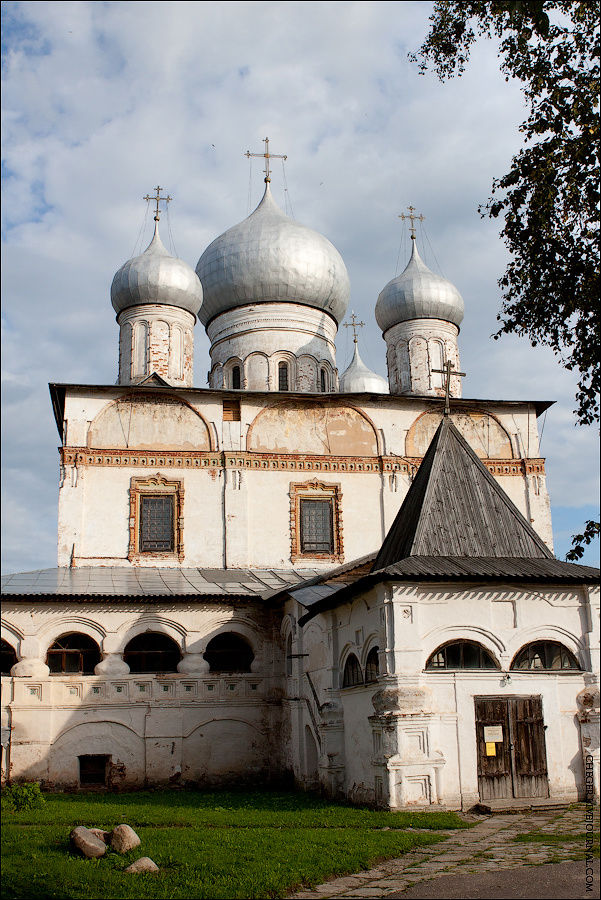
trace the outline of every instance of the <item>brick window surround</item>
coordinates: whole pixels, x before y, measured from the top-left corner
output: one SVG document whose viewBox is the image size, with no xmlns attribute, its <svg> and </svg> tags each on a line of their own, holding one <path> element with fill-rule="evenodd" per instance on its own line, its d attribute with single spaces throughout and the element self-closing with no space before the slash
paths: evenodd
<svg viewBox="0 0 601 900">
<path fill-rule="evenodd" d="M 129 536 L 128 559 L 132 561 L 138 561 L 152 557 L 153 560 L 168 559 L 176 558 L 181 562 L 184 558 L 183 523 L 183 511 L 184 493 L 183 482 L 178 479 L 167 479 L 158 473 L 154 475 L 138 477 L 132 477 L 130 481 L 129 500 L 130 505 L 129 518 Z M 142 496 L 169 496 L 173 498 L 173 551 L 141 552 L 140 545 L 141 519 L 141 500 Z"/>
<path fill-rule="evenodd" d="M 302 483 L 290 483 L 290 493 L 291 562 L 312 559 L 333 562 L 342 562 L 344 558 L 342 526 L 342 493 L 340 484 L 329 484 L 315 480 Z M 301 540 L 301 504 L 302 500 L 323 501 L 330 501 L 332 510 L 332 539 L 333 543 L 332 552 L 303 551 Z"/>
</svg>

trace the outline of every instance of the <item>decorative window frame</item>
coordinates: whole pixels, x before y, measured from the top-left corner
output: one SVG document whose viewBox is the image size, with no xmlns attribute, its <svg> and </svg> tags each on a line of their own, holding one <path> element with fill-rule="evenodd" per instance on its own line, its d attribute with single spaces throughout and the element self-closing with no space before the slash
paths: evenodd
<svg viewBox="0 0 601 900">
<path fill-rule="evenodd" d="M 176 558 L 181 562 L 184 558 L 184 543 L 183 534 L 184 518 L 183 514 L 184 492 L 183 481 L 179 479 L 168 479 L 159 474 L 151 475 L 131 478 L 129 493 L 129 537 L 128 558 L 130 562 L 137 562 L 148 559 L 171 559 Z M 140 551 L 139 546 L 141 519 L 141 496 L 158 494 L 174 496 L 174 551 L 159 551 L 152 553 Z"/>
<path fill-rule="evenodd" d="M 315 480 L 302 483 L 290 483 L 290 504 L 291 562 L 310 559 L 331 562 L 343 562 L 344 556 L 342 517 L 342 492 L 340 483 L 329 484 Z M 333 553 L 301 552 L 301 515 L 300 511 L 301 501 L 306 500 L 330 500 L 332 503 Z"/>
</svg>

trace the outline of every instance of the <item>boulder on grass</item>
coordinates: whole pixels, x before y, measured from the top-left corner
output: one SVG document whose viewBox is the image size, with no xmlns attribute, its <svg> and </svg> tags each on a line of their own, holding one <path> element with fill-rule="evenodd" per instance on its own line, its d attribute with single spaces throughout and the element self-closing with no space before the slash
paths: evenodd
<svg viewBox="0 0 601 900">
<path fill-rule="evenodd" d="M 126 873 L 134 873 L 155 872 L 160 871 L 158 867 L 149 857 L 142 857 L 134 862 L 123 871 Z"/>
<path fill-rule="evenodd" d="M 115 827 L 110 834 L 110 845 L 113 850 L 123 854 L 140 845 L 140 839 L 133 829 L 128 824 L 122 824 Z"/>
<path fill-rule="evenodd" d="M 109 843 L 111 832 L 103 829 L 97 828 L 91 828 L 87 830 L 105 843 L 105 845 Z"/>
<path fill-rule="evenodd" d="M 107 848 L 105 843 L 89 829 L 83 826 L 77 826 L 72 831 L 70 835 L 70 839 L 73 846 L 87 858 L 97 858 L 103 856 L 106 852 Z"/>
</svg>

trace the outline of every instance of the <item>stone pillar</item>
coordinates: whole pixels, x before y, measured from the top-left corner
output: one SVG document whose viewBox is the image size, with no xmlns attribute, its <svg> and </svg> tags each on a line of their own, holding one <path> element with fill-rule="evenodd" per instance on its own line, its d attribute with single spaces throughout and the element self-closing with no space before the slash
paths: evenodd
<svg viewBox="0 0 601 900">
<path fill-rule="evenodd" d="M 596 684 L 591 684 L 577 695 L 578 709 L 577 716 L 580 724 L 581 742 L 583 757 L 584 779 L 584 800 L 588 803 L 599 802 L 600 798 L 600 693 Z"/>
<path fill-rule="evenodd" d="M 42 653 L 39 642 L 36 638 L 28 637 L 20 641 L 19 652 L 19 661 L 11 668 L 11 675 L 20 677 L 27 676 L 38 678 L 46 678 L 49 674 L 49 669 L 42 657 Z"/>
</svg>

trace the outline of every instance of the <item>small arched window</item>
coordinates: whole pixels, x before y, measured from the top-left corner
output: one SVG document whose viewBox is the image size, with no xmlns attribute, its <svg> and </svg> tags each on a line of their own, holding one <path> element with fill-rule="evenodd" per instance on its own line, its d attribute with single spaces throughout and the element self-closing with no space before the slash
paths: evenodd
<svg viewBox="0 0 601 900">
<path fill-rule="evenodd" d="M 95 640 L 85 634 L 79 633 L 69 633 L 56 640 L 48 649 L 46 662 L 51 674 L 74 674 L 93 675 L 95 666 L 100 662 L 101 656 L 99 647 Z"/>
<path fill-rule="evenodd" d="M 326 371 L 323 367 L 320 371 L 320 389 L 324 394 L 327 390 L 327 376 Z"/>
<path fill-rule="evenodd" d="M 1 675 L 10 675 L 10 671 L 17 661 L 16 651 L 6 640 L 1 639 L 0 657 L 1 659 Z"/>
<path fill-rule="evenodd" d="M 236 365 L 232 369 L 231 375 L 232 385 L 232 389 L 237 389 L 237 390 L 241 388 L 241 373 L 240 366 Z"/>
<path fill-rule="evenodd" d="M 360 664 L 355 654 L 351 653 L 347 659 L 344 667 L 342 688 L 344 688 L 363 684 L 363 678 Z"/>
<path fill-rule="evenodd" d="M 581 670 L 578 662 L 574 655 L 561 643 L 553 641 L 539 641 L 528 644 L 518 652 L 511 665 L 511 669 L 518 670 L 545 670 L 549 671 L 568 670 Z"/>
<path fill-rule="evenodd" d="M 130 672 L 135 674 L 162 673 L 177 673 L 177 666 L 181 658 L 180 648 L 174 640 L 166 634 L 151 632 L 147 632 L 138 635 L 128 642 L 123 653 L 123 658 L 130 668 Z"/>
<path fill-rule="evenodd" d="M 289 368 L 287 362 L 280 362 L 278 365 L 278 391 L 289 391 Z"/>
<path fill-rule="evenodd" d="M 455 641 L 444 645 L 437 649 L 430 657 L 426 665 L 426 670 L 453 669 L 499 669 L 498 664 L 487 650 L 478 643 L 470 641 Z"/>
<path fill-rule="evenodd" d="M 250 672 L 254 655 L 252 649 L 246 640 L 239 635 L 231 632 L 227 632 L 218 635 L 210 641 L 204 654 L 204 658 L 209 664 L 211 672 Z"/>
<path fill-rule="evenodd" d="M 286 673 L 287 677 L 291 677 L 293 673 L 292 652 L 292 634 L 290 633 L 287 638 L 286 643 L 286 648 L 285 652 L 286 656 Z"/>
<path fill-rule="evenodd" d="M 379 676 L 379 647 L 374 647 L 369 652 L 366 662 L 365 680 L 366 684 L 376 682 Z"/>
</svg>

